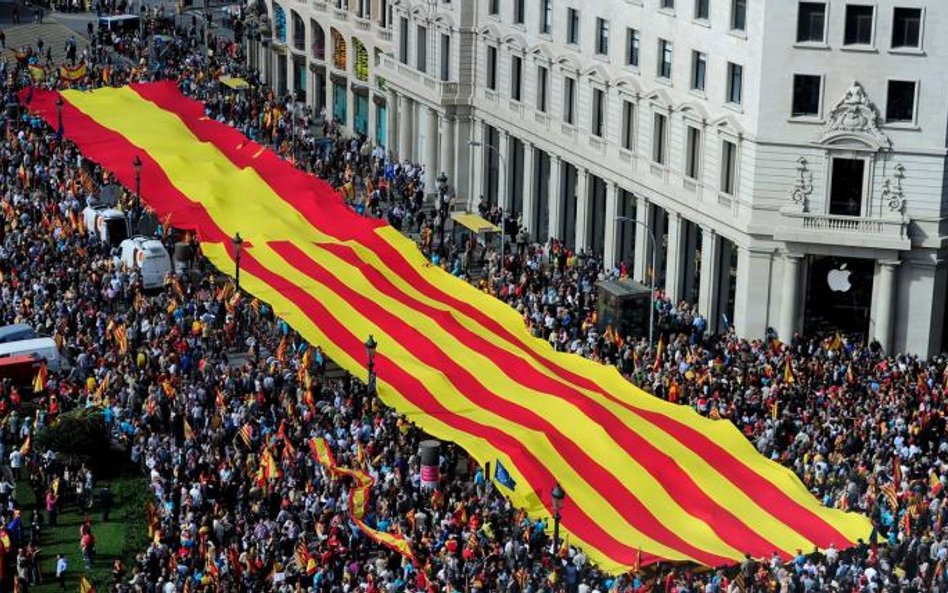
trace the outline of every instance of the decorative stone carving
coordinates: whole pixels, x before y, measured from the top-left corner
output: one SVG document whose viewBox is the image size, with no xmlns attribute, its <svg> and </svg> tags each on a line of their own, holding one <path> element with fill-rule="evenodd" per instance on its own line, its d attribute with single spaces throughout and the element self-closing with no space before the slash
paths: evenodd
<svg viewBox="0 0 948 593">
<path fill-rule="evenodd" d="M 804 212 L 808 211 L 808 199 L 813 190 L 812 179 L 812 174 L 808 168 L 808 161 L 802 156 L 797 159 L 797 178 L 794 183 L 790 196 L 791 200 L 791 204 L 784 208 L 783 211 L 798 212 Z"/>
<path fill-rule="evenodd" d="M 880 149 L 887 149 L 891 148 L 891 142 L 887 135 L 881 130 L 881 116 L 876 106 L 869 98 L 861 84 L 855 81 L 830 113 L 828 122 L 824 130 L 821 143 L 826 144 L 842 137 L 857 137 L 874 145 Z"/>
<path fill-rule="evenodd" d="M 904 206 L 905 202 L 904 191 L 902 183 L 904 176 L 904 167 L 900 164 L 896 164 L 891 177 L 883 181 L 883 187 L 881 196 L 886 213 L 890 216 L 897 217 L 902 217 L 904 214 Z"/>
</svg>

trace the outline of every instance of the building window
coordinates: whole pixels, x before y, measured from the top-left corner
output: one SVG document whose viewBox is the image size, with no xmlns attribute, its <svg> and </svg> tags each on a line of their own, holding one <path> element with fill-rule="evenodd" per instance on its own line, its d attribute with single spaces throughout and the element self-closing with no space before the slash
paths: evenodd
<svg viewBox="0 0 948 593">
<path fill-rule="evenodd" d="M 698 51 L 693 51 L 692 82 L 692 90 L 704 91 L 706 86 L 706 77 L 707 59 L 706 54 Z"/>
<path fill-rule="evenodd" d="M 388 0 L 380 0 L 378 19 L 379 17 L 378 24 L 383 28 L 387 28 L 390 21 L 390 18 L 388 13 L 389 9 Z"/>
<path fill-rule="evenodd" d="M 525 0 L 514 0 L 514 9 L 513 22 L 516 24 L 523 24 L 524 20 L 525 6 L 524 7 Z"/>
<path fill-rule="evenodd" d="M 541 0 L 541 11 L 540 32 L 546 34 L 552 34 L 552 25 L 553 15 L 552 0 Z"/>
<path fill-rule="evenodd" d="M 687 177 L 696 180 L 700 178 L 701 152 L 701 132 L 698 128 L 691 126 L 687 126 L 687 148 L 685 173 Z"/>
<path fill-rule="evenodd" d="M 797 38 L 797 42 L 803 43 L 808 42 L 823 43 L 825 40 L 825 27 L 826 5 L 824 2 L 800 2 L 798 9 Z"/>
<path fill-rule="evenodd" d="M 894 8 L 893 18 L 892 48 L 916 48 L 920 47 L 920 38 L 922 11 L 920 8 Z"/>
<path fill-rule="evenodd" d="M 420 71 L 427 72 L 427 28 L 419 25 L 417 29 L 416 64 L 416 68 Z"/>
<path fill-rule="evenodd" d="M 441 81 L 447 81 L 450 79 L 450 63 L 451 59 L 450 54 L 450 35 L 446 34 L 441 34 L 441 57 L 440 61 L 441 67 Z"/>
<path fill-rule="evenodd" d="M 408 64 L 408 37 L 409 25 L 407 17 L 400 17 L 399 22 L 399 61 L 404 64 Z"/>
<path fill-rule="evenodd" d="M 659 52 L 658 75 L 659 77 L 667 79 L 671 77 L 672 71 L 673 46 L 672 42 L 663 39 L 659 39 Z"/>
<path fill-rule="evenodd" d="M 603 132 L 605 114 L 605 95 L 602 89 L 594 88 L 592 91 L 593 107 L 591 132 L 594 136 L 602 138 Z"/>
<path fill-rule="evenodd" d="M 522 83 L 522 58 L 518 56 L 512 56 L 511 61 L 511 98 L 517 101 L 521 101 Z"/>
<path fill-rule="evenodd" d="M 580 35 L 580 15 L 578 10 L 574 8 L 568 8 L 567 31 L 567 43 L 574 44 L 578 44 Z"/>
<path fill-rule="evenodd" d="M 600 55 L 608 55 L 609 22 L 600 18 L 596 18 L 597 32 L 596 53 Z"/>
<path fill-rule="evenodd" d="M 570 77 L 564 77 L 564 105 L 563 118 L 565 123 L 570 124 L 574 124 L 575 114 L 575 94 L 576 80 Z"/>
<path fill-rule="evenodd" d="M 661 0 L 661 8 L 668 9 L 674 9 L 674 0 Z"/>
<path fill-rule="evenodd" d="M 628 28 L 626 38 L 627 44 L 626 65 L 631 66 L 638 67 L 639 63 L 640 45 L 640 35 L 638 29 Z"/>
<path fill-rule="evenodd" d="M 729 103 L 740 105 L 742 100 L 743 73 L 743 69 L 741 65 L 735 64 L 728 62 L 728 76 L 727 99 Z"/>
<path fill-rule="evenodd" d="M 888 87 L 886 113 L 886 122 L 914 122 L 915 116 L 916 83 L 913 81 L 907 81 L 889 80 Z"/>
<path fill-rule="evenodd" d="M 731 30 L 746 31 L 746 0 L 732 0 L 731 25 Z"/>
<path fill-rule="evenodd" d="M 488 5 L 488 13 L 495 16 L 499 14 L 499 4 L 500 0 L 489 0 Z"/>
<path fill-rule="evenodd" d="M 695 19 L 704 20 L 709 20 L 709 8 L 710 0 L 695 0 Z"/>
<path fill-rule="evenodd" d="M 737 146 L 732 142 L 724 140 L 722 145 L 721 178 L 721 191 L 726 194 L 730 195 L 734 195 L 736 187 L 737 171 Z"/>
<path fill-rule="evenodd" d="M 546 113 L 548 109 L 548 69 L 543 66 L 538 66 L 537 75 L 537 109 L 541 112 Z"/>
<path fill-rule="evenodd" d="M 498 51 L 496 47 L 492 46 L 487 46 L 487 70 L 486 74 L 487 80 L 487 85 L 490 90 L 497 90 L 497 67 Z"/>
<path fill-rule="evenodd" d="M 794 79 L 792 106 L 792 117 L 812 117 L 819 116 L 822 78 L 816 75 L 805 75 L 795 74 Z"/>
<path fill-rule="evenodd" d="M 634 131 L 635 105 L 631 101 L 623 100 L 622 119 L 621 144 L 622 148 L 630 151 L 634 151 Z"/>
<path fill-rule="evenodd" d="M 656 163 L 664 165 L 666 162 L 666 156 L 667 148 L 666 144 L 667 126 L 667 119 L 665 115 L 656 113 L 654 118 L 653 131 L 653 159 Z"/>
<path fill-rule="evenodd" d="M 873 24 L 874 7 L 863 5 L 846 5 L 844 45 L 871 45 Z"/>
<path fill-rule="evenodd" d="M 863 193 L 865 161 L 860 159 L 832 158 L 832 172 L 830 188 L 830 204 L 829 213 L 834 215 L 851 216 L 862 216 L 861 204 Z"/>
</svg>

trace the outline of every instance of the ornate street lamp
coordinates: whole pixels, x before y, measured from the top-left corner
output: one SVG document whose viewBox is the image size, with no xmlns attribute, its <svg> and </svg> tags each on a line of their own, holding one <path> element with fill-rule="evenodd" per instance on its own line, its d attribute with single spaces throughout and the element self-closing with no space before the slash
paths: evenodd
<svg viewBox="0 0 948 593">
<path fill-rule="evenodd" d="M 555 555 L 558 546 L 559 534 L 559 526 L 561 518 L 561 513 L 565 497 L 565 492 L 557 481 L 551 492 L 554 524 L 553 545 L 553 551 Z"/>
<path fill-rule="evenodd" d="M 137 200 L 140 200 L 140 189 L 141 173 L 143 165 L 142 161 L 138 155 L 136 155 L 133 160 L 132 163 L 135 175 L 135 196 Z"/>
<path fill-rule="evenodd" d="M 239 291 L 240 273 L 240 262 L 243 240 L 237 231 L 232 239 L 232 243 L 234 248 L 235 258 L 235 287 L 237 291 Z"/>
<path fill-rule="evenodd" d="M 368 384 L 370 392 L 374 392 L 375 379 L 374 366 L 374 359 L 377 347 L 377 343 L 372 335 L 370 334 L 364 345 L 365 346 L 368 362 L 367 369 L 368 367 Z"/>
</svg>

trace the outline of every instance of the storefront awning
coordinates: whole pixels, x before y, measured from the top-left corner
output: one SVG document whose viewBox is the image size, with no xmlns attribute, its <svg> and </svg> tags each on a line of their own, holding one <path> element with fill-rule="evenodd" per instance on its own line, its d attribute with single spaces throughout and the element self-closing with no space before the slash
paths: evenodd
<svg viewBox="0 0 948 593">
<path fill-rule="evenodd" d="M 500 228 L 477 214 L 462 212 L 456 212 L 451 214 L 451 219 L 476 233 L 483 233 L 500 232 Z"/>
</svg>

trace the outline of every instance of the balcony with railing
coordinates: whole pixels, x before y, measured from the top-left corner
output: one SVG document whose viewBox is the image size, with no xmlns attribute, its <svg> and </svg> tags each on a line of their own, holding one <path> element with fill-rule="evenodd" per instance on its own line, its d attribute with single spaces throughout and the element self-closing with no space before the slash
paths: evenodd
<svg viewBox="0 0 948 593">
<path fill-rule="evenodd" d="M 857 217 L 822 213 L 783 211 L 781 223 L 774 233 L 774 238 L 778 240 L 843 246 L 906 250 L 911 248 L 911 241 L 908 232 L 909 221 L 902 217 Z"/>
<path fill-rule="evenodd" d="M 379 73 L 392 85 L 397 89 L 403 88 L 424 96 L 425 99 L 435 103 L 444 104 L 456 104 L 460 99 L 460 90 L 458 82 L 443 81 L 435 77 L 423 73 L 409 65 L 402 63 L 390 55 L 382 55 L 379 64 Z"/>
</svg>

